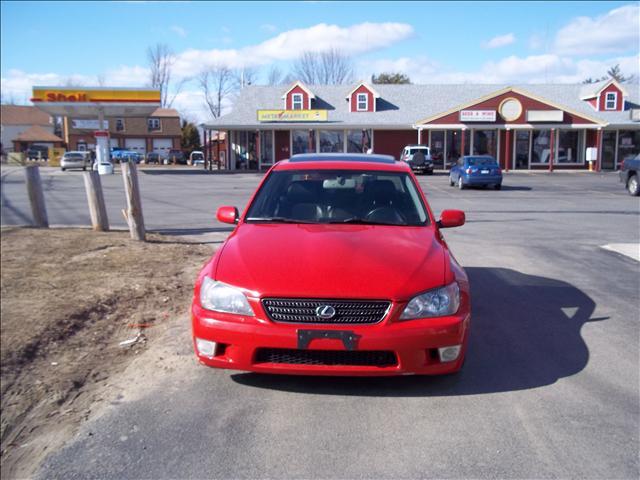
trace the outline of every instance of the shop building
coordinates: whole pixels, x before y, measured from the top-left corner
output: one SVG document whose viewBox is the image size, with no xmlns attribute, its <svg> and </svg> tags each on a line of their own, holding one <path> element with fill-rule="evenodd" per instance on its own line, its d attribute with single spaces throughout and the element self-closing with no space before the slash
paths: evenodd
<svg viewBox="0 0 640 480">
<path fill-rule="evenodd" d="M 3 153 L 13 151 L 22 152 L 34 147 L 48 148 L 53 147 L 60 147 L 63 141 L 59 136 L 55 135 L 55 128 L 53 118 L 46 113 L 32 106 L 10 105 L 2 105 L 0 109 L 0 129 L 1 135 L 0 140 Z"/>
<path fill-rule="evenodd" d="M 372 152 L 392 155 L 397 158 L 405 145 L 418 143 L 430 146 L 436 167 L 447 168 L 462 154 L 488 154 L 494 156 L 504 169 L 587 169 L 592 158 L 598 159 L 592 164 L 595 169 L 615 170 L 625 158 L 640 154 L 640 97 L 637 84 L 626 85 L 611 80 L 590 84 L 536 84 L 517 86 L 483 85 L 372 85 L 362 82 L 347 86 L 305 85 L 299 81 L 287 87 L 250 86 L 243 89 L 232 111 L 204 127 L 206 131 L 227 131 L 227 156 L 230 169 L 264 169 L 297 153 L 320 152 Z"/>
<path fill-rule="evenodd" d="M 64 117 L 64 136 L 70 150 L 95 150 L 95 143 L 94 132 L 98 130 L 108 130 L 110 147 L 131 150 L 144 155 L 150 152 L 158 153 L 163 158 L 167 157 L 171 149 L 180 149 L 181 134 L 180 115 L 175 109 L 157 108 L 151 115 L 142 117 L 114 117 L 106 116 L 101 128 L 98 119 Z"/>
</svg>

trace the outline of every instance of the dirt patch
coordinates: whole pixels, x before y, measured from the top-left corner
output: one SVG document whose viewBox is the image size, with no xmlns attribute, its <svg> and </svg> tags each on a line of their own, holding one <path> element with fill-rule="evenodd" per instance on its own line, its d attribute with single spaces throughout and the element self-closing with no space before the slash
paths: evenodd
<svg viewBox="0 0 640 480">
<path fill-rule="evenodd" d="M 0 435 L 0 454 L 3 478 L 29 477 L 47 454 L 61 446 L 91 412 L 92 405 L 103 396 L 113 375 L 120 372 L 152 342 L 174 327 L 177 320 L 187 318 L 195 276 L 216 246 L 184 243 L 169 237 L 151 235 L 148 243 L 132 242 L 125 232 L 96 233 L 86 230 L 1 229 L 1 334 L 0 344 L 2 412 Z"/>
</svg>

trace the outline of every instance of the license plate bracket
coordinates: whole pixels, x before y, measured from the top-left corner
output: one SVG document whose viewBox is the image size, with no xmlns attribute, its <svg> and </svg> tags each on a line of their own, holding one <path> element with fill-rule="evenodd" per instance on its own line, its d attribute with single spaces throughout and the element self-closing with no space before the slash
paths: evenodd
<svg viewBox="0 0 640 480">
<path fill-rule="evenodd" d="M 305 329 L 299 329 L 297 332 L 298 339 L 297 344 L 297 348 L 303 350 L 307 349 L 312 339 L 334 339 L 341 340 L 346 350 L 351 351 L 356 350 L 357 340 L 361 337 L 352 331 L 342 330 L 327 330 Z"/>
</svg>

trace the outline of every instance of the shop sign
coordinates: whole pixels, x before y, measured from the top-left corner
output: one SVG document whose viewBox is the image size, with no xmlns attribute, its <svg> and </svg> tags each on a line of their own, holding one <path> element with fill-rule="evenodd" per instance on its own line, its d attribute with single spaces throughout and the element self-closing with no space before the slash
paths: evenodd
<svg viewBox="0 0 640 480">
<path fill-rule="evenodd" d="M 461 110 L 459 113 L 459 120 L 462 122 L 495 122 L 496 118 L 496 110 Z"/>
<path fill-rule="evenodd" d="M 72 119 L 72 128 L 77 129 L 97 130 L 101 130 L 99 126 L 99 119 Z M 108 120 L 104 120 L 102 130 L 108 130 L 109 126 Z"/>
<path fill-rule="evenodd" d="M 328 120 L 328 110 L 257 110 L 257 120 L 260 122 L 323 122 Z"/>
<path fill-rule="evenodd" d="M 102 102 L 135 103 L 160 103 L 160 89 L 131 89 L 109 88 L 94 88 L 34 87 L 32 93 L 31 101 L 35 103 L 39 102 L 58 103 L 79 103 Z"/>
<path fill-rule="evenodd" d="M 564 112 L 561 110 L 527 110 L 527 118 L 526 116 L 528 122 L 562 122 L 564 118 Z"/>
</svg>

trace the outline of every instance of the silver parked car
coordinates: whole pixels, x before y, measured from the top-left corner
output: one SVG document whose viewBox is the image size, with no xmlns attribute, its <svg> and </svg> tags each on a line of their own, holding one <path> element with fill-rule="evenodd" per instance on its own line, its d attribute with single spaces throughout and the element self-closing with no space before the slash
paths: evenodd
<svg viewBox="0 0 640 480">
<path fill-rule="evenodd" d="M 91 165 L 90 152 L 78 151 L 68 151 L 62 156 L 60 164 L 62 172 L 66 170 L 66 169 L 77 168 L 84 170 Z"/>
</svg>

